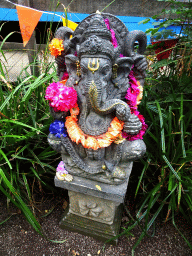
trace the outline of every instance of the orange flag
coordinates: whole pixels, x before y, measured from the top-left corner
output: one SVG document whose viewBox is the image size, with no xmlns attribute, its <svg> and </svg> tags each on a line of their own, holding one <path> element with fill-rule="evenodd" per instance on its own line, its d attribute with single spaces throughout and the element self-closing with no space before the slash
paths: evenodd
<svg viewBox="0 0 192 256">
<path fill-rule="evenodd" d="M 20 5 L 16 5 L 16 7 L 18 14 L 20 28 L 24 47 L 25 47 L 29 40 L 37 24 L 41 17 L 43 12 L 30 8 L 21 6 Z"/>
</svg>

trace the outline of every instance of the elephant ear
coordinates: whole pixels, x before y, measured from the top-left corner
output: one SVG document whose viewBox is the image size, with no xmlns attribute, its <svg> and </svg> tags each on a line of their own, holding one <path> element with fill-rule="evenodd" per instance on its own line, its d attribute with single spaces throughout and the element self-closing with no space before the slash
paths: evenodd
<svg viewBox="0 0 192 256">
<path fill-rule="evenodd" d="M 143 55 L 146 49 L 147 43 L 147 38 L 145 33 L 144 32 L 135 30 L 136 31 L 132 31 L 126 36 L 125 43 L 125 52 L 126 56 L 130 56 L 133 58 L 134 62 L 134 67 L 133 69 L 135 77 L 140 83 L 143 87 L 144 83 L 144 79 L 146 76 L 146 70 L 148 66 L 145 56 Z M 134 46 L 135 42 L 138 42 L 138 48 L 136 52 L 134 50 Z"/>
<path fill-rule="evenodd" d="M 64 27 L 61 27 L 57 30 L 55 34 L 55 38 L 62 39 L 63 41 L 64 48 L 64 52 L 65 54 L 69 51 L 70 45 L 70 38 L 73 34 L 73 32 L 70 28 L 66 27 L 62 26 Z"/>
<path fill-rule="evenodd" d="M 130 57 L 123 57 L 121 58 L 116 59 L 116 63 L 113 67 L 116 65 L 117 69 L 114 71 L 113 72 L 113 82 L 118 89 L 119 89 L 119 93 L 121 94 L 121 98 L 125 97 L 122 95 L 126 94 L 129 84 L 128 76 L 132 67 L 133 63 L 133 59 Z"/>
<path fill-rule="evenodd" d="M 141 31 L 135 30 L 128 33 L 125 39 L 125 52 L 126 56 L 128 56 L 132 57 L 136 55 L 136 54 L 143 55 L 146 49 L 147 43 L 147 38 L 145 33 Z M 138 49 L 136 53 L 135 54 L 134 47 L 135 42 L 138 42 Z"/>
<path fill-rule="evenodd" d="M 57 65 L 57 74 L 60 80 L 62 79 L 64 73 L 66 72 L 65 57 L 66 54 L 71 52 L 71 47 L 70 38 L 72 34 L 73 36 L 73 32 L 70 28 L 66 27 L 63 26 L 63 27 L 58 28 L 55 34 L 55 38 L 57 38 L 63 40 L 64 51 L 62 51 L 61 55 L 60 55 L 56 57 L 55 56 L 55 60 Z"/>
<path fill-rule="evenodd" d="M 66 84 L 67 86 L 71 86 L 78 83 L 79 80 L 79 76 L 77 76 L 77 68 L 76 63 L 78 60 L 77 56 L 76 56 L 72 54 L 69 54 L 65 56 L 65 62 L 68 74 L 69 74 L 69 79 L 68 79 Z"/>
</svg>

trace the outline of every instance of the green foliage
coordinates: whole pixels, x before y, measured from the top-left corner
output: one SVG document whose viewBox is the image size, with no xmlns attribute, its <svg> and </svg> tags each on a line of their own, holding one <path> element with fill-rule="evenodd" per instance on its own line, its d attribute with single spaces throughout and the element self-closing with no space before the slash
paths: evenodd
<svg viewBox="0 0 192 256">
<path fill-rule="evenodd" d="M 38 77 L 33 76 L 26 72 L 27 67 L 21 71 L 22 77 L 18 76 L 18 80 L 11 84 L 6 81 L 7 73 L 5 68 L 6 64 L 6 56 L 3 52 L 2 47 L 6 39 L 1 43 L 0 50 L 3 58 L 0 62 L 0 190 L 6 195 L 8 205 L 11 202 L 22 211 L 28 221 L 39 234 L 43 235 L 40 224 L 37 219 L 35 208 L 35 200 L 33 196 L 34 191 L 43 191 L 43 188 L 51 191 L 55 188 L 51 185 L 55 171 L 57 157 L 54 151 L 49 146 L 47 142 L 47 137 L 49 125 L 52 121 L 49 112 L 49 107 L 44 97 L 47 85 L 53 81 L 57 80 L 56 71 L 54 65 L 48 62 L 44 62 L 42 66 L 42 74 Z"/>
<path fill-rule="evenodd" d="M 178 38 L 182 41 L 185 41 L 192 40 L 192 31 L 191 27 L 192 15 L 192 3 L 190 2 L 186 4 L 186 3 L 179 2 L 172 0 L 168 0 L 165 2 L 168 2 L 167 8 L 163 9 L 161 13 L 152 17 L 153 20 L 161 19 L 159 22 L 159 20 L 152 23 L 155 28 L 151 28 L 146 31 L 146 33 L 151 35 L 155 41 L 156 40 L 165 39 L 169 37 L 169 36 L 173 37 Z M 172 25 L 181 27 L 179 35 L 174 31 L 172 29 L 168 30 L 167 28 Z M 144 24 L 148 23 L 151 19 L 146 19 L 142 21 L 141 20 L 140 24 Z"/>
<path fill-rule="evenodd" d="M 144 97 L 145 104 L 142 106 L 149 128 L 144 139 L 147 147 L 147 157 L 141 160 L 143 167 L 139 177 L 135 194 L 135 197 L 139 196 L 139 200 L 137 200 L 137 205 L 138 211 L 136 217 L 136 222 L 129 226 L 128 231 L 135 227 L 136 223 L 144 219 L 145 223 L 139 239 L 133 248 L 133 251 L 155 222 L 158 217 L 165 221 L 171 220 L 175 226 L 175 221 L 174 219 L 177 214 L 182 214 L 187 221 L 192 225 L 192 209 L 191 205 L 192 201 L 192 168 L 191 164 L 192 154 L 192 129 L 191 94 L 173 94 L 173 101 L 163 101 L 161 98 L 147 103 L 149 92 L 145 92 Z M 184 238 L 192 250 L 192 244 L 191 246 L 185 237 Z"/>
<path fill-rule="evenodd" d="M 191 71 L 192 65 L 191 49 L 192 41 L 191 37 L 192 33 L 189 25 L 192 18 L 192 4 L 185 5 L 184 3 L 167 0 L 170 4 L 168 10 L 164 9 L 162 13 L 153 17 L 156 18 L 165 14 L 171 14 L 168 18 L 162 22 L 154 23 L 158 27 L 147 30 L 157 39 L 163 38 L 164 30 L 159 30 L 167 27 L 172 24 L 177 24 L 181 26 L 181 32 L 179 36 L 179 42 L 174 48 L 169 58 L 158 61 L 155 54 L 147 56 L 149 63 L 149 70 L 145 85 L 144 97 L 140 107 L 141 112 L 145 117 L 149 127 L 144 138 L 147 148 L 146 157 L 139 162 L 139 167 L 142 163 L 143 167 L 138 177 L 133 178 L 137 180 L 135 195 L 137 213 L 133 220 L 131 220 L 128 227 L 123 233 L 129 232 L 144 219 L 144 223 L 141 227 L 141 234 L 133 249 L 132 254 L 144 236 L 148 234 L 149 229 L 154 225 L 157 218 L 165 222 L 170 220 L 179 232 L 180 232 L 175 223 L 175 218 L 178 214 L 182 215 L 192 225 L 192 167 L 191 163 L 192 159 L 192 83 Z M 192 250 L 192 246 L 185 237 L 181 234 L 188 245 Z M 155 46 L 150 46 L 149 49 L 154 50 Z M 165 30 L 168 36 L 170 31 Z M 147 19 L 142 22 L 147 22 Z"/>
</svg>

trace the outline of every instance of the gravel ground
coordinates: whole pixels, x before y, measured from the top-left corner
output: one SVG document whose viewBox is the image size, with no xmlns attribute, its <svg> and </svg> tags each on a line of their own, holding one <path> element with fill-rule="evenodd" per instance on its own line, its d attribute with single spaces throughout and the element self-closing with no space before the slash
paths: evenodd
<svg viewBox="0 0 192 256">
<path fill-rule="evenodd" d="M 41 219 L 41 224 L 44 231 L 48 238 L 52 240 L 66 240 L 62 243 L 55 243 L 48 241 L 35 232 L 18 210 L 13 207 L 11 207 L 10 211 L 15 214 L 6 222 L 0 226 L 0 256 L 5 256 L 9 255 L 14 256 L 26 255 L 43 256 L 79 256 L 83 255 L 90 256 L 116 256 L 131 255 L 131 249 L 137 240 L 141 232 L 138 227 L 131 231 L 132 235 L 120 237 L 117 246 L 107 245 L 92 238 L 79 234 L 60 229 L 59 224 L 63 212 L 67 205 L 67 199 L 63 199 L 61 203 L 60 198 L 54 198 L 52 196 L 50 200 L 45 198 L 39 202 L 39 209 L 41 210 L 41 214 L 50 210 L 54 203 L 58 203 L 52 212 L 48 216 Z M 174 256 L 188 256 L 192 255 L 192 252 L 176 229 L 169 223 L 164 224 L 156 223 L 155 234 L 153 237 L 145 237 L 135 251 L 135 256 L 157 256 L 161 255 Z M 192 230 L 183 219 L 178 217 L 177 222 L 179 228 L 189 240 L 192 244 Z M 6 198 L 0 193 L 0 222 L 6 219 L 9 215 L 6 209 Z M 122 226 L 125 227 L 128 220 L 125 212 L 122 221 Z"/>
</svg>

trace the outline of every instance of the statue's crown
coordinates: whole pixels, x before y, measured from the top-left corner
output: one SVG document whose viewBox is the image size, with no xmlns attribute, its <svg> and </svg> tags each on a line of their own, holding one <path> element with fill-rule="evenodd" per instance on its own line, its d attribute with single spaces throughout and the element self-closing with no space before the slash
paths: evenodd
<svg viewBox="0 0 192 256">
<path fill-rule="evenodd" d="M 108 57 L 113 59 L 114 57 L 114 48 L 111 42 L 111 33 L 108 29 L 104 21 L 103 17 L 99 14 L 95 14 L 91 19 L 88 27 L 84 32 L 82 36 L 83 40 L 81 41 L 83 41 L 80 46 L 79 52 L 79 56 L 86 55 L 90 56 L 91 55 L 102 55 L 108 56 Z"/>
<path fill-rule="evenodd" d="M 90 23 L 88 29 L 85 30 L 83 34 L 83 36 L 85 39 L 93 35 L 96 35 L 103 38 L 103 39 L 110 40 L 111 40 L 111 34 L 109 30 L 107 28 L 103 18 L 100 14 L 96 14 L 91 18 Z"/>
</svg>

